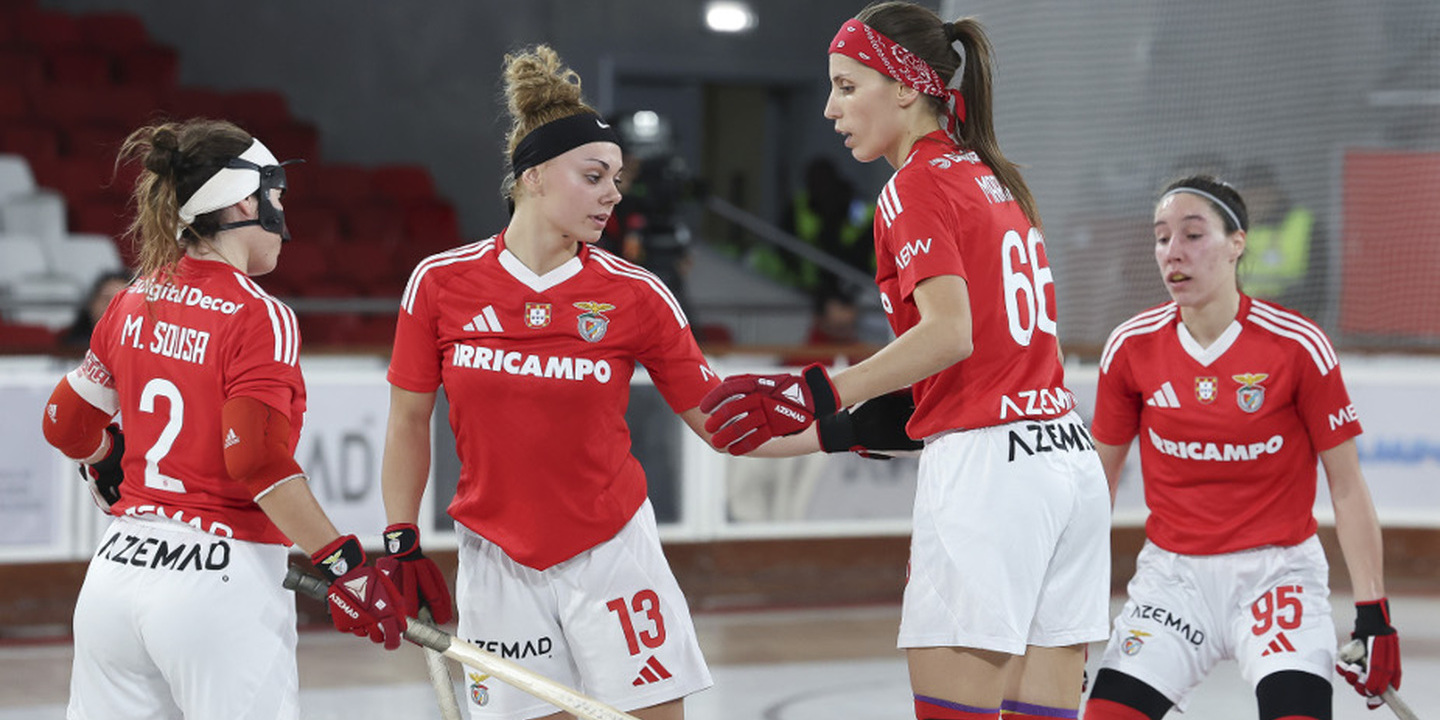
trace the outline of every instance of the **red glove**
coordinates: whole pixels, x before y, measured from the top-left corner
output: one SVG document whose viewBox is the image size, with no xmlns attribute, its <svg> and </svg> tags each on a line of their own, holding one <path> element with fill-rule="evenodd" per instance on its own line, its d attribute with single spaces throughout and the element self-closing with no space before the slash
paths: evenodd
<svg viewBox="0 0 1440 720">
<path fill-rule="evenodd" d="M 799 433 L 815 421 L 815 417 L 833 414 L 839 409 L 839 398 L 823 365 L 811 364 L 798 375 L 787 374 L 767 375 L 738 375 L 727 378 L 703 398 L 698 408 L 709 415 L 704 426 L 712 435 L 711 443 L 718 449 L 725 449 L 733 455 L 743 455 L 752 451 L 773 437 Z"/>
<path fill-rule="evenodd" d="M 391 650 L 399 647 L 407 623 L 398 601 L 399 593 L 385 575 L 373 567 L 364 566 L 365 554 L 356 536 L 348 535 L 339 538 L 311 556 L 312 561 L 331 581 L 327 598 L 327 603 L 333 623 L 338 630 L 369 638 Z"/>
<path fill-rule="evenodd" d="M 1384 703 L 1379 695 L 1388 687 L 1399 689 L 1401 681 L 1401 663 L 1397 630 L 1390 625 L 1390 615 L 1387 598 L 1372 601 L 1356 603 L 1355 628 L 1351 635 L 1353 639 L 1365 643 L 1365 656 L 1350 662 L 1339 660 L 1335 668 L 1359 693 L 1367 698 L 1367 704 L 1372 710 Z"/>
<path fill-rule="evenodd" d="M 451 596 L 442 573 L 433 561 L 422 554 L 418 538 L 418 528 L 415 524 L 403 523 L 390 525 L 383 534 L 388 555 L 376 560 L 375 566 L 385 574 L 398 591 L 397 598 L 401 603 L 407 616 L 416 617 L 422 605 L 430 608 L 435 623 L 440 624 L 449 622 L 452 617 L 452 605 Z"/>
</svg>

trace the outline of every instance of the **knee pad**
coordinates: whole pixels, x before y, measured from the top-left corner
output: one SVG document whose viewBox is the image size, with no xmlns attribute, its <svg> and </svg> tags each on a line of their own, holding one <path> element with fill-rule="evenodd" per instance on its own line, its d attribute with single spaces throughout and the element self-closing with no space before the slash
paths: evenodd
<svg viewBox="0 0 1440 720">
<path fill-rule="evenodd" d="M 1109 668 L 1102 668 L 1097 672 L 1085 714 L 1086 720 L 1161 720 L 1174 704 L 1157 690 L 1137 678 Z"/>
<path fill-rule="evenodd" d="M 1270 674 L 1261 679 L 1256 688 L 1260 720 L 1278 720 L 1282 718 L 1309 718 L 1315 720 L 1332 720 L 1333 687 L 1329 680 L 1308 672 L 1296 670 L 1286 670 Z"/>
<path fill-rule="evenodd" d="M 998 720 L 1000 716 L 1000 708 L 979 708 L 941 699 L 918 695 L 914 695 L 915 709 L 917 720 Z"/>
</svg>

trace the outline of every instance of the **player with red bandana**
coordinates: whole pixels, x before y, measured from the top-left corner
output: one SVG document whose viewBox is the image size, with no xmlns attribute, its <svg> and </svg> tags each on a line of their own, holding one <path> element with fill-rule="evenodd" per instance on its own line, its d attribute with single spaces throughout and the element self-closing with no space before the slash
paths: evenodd
<svg viewBox="0 0 1440 720">
<path fill-rule="evenodd" d="M 980 23 L 968 18 L 950 24 L 913 2 L 872 4 L 840 28 L 829 48 L 831 92 L 825 111 L 855 157 L 865 163 L 882 157 L 897 171 L 878 196 L 874 228 L 878 285 L 896 339 L 875 355 L 831 376 L 816 364 L 799 375 L 729 377 L 704 400 L 715 445 L 735 454 L 847 450 L 848 436 L 834 430 L 840 409 L 860 402 L 859 413 L 897 389 L 913 391 L 913 416 L 892 418 L 921 451 L 908 578 L 898 644 L 907 651 L 916 716 L 922 720 L 1076 718 L 1080 702 L 1085 644 L 1106 636 L 1109 568 L 1108 515 L 1102 467 L 1065 383 L 1057 336 L 1055 287 L 1035 202 L 1017 168 L 1000 154 L 992 125 L 990 47 Z"/>
<path fill-rule="evenodd" d="M 1243 198 L 1230 186 L 1202 175 L 1172 183 L 1155 209 L 1156 260 L 1173 301 L 1141 313 L 1112 331 L 1101 358 L 1098 394 L 1092 430 L 1113 492 L 1130 444 L 1138 438 L 1148 516 L 1146 537 L 1125 607 L 1117 618 L 1084 716 L 1104 720 L 1160 720 L 1174 705 L 1183 710 L 1187 696 L 1218 661 L 1233 658 L 1255 690 L 1262 719 L 1331 717 L 1330 673 L 1336 661 L 1326 559 L 1315 532 L 1316 457 L 1325 467 L 1335 510 L 1337 531 L 1358 601 L 1354 637 L 1368 645 L 1368 661 L 1340 664 L 1338 671 L 1370 699 L 1401 679 L 1398 645 L 1383 590 L 1380 532 L 1353 440 L 1361 431 L 1330 342 L 1321 328 L 1297 313 L 1240 293 L 1235 268 L 1244 250 L 1247 219 Z"/>
<path fill-rule="evenodd" d="M 299 364 L 300 342 L 295 314 L 251 279 L 274 269 L 287 234 L 283 214 L 284 168 L 263 144 L 227 121 L 196 120 L 137 129 L 120 151 L 145 167 L 134 191 L 140 264 L 139 279 L 114 297 L 94 329 L 86 359 L 57 385 L 43 416 L 45 438 L 77 461 L 100 507 L 114 517 L 89 565 L 75 610 L 75 653 L 68 718 L 224 717 L 266 719 L 299 717 L 295 601 L 282 586 L 293 541 L 333 580 L 328 598 L 336 627 L 398 648 L 405 625 L 392 584 L 366 561 L 356 536 L 341 536 L 320 507 L 294 457 L 307 397 Z"/>
</svg>

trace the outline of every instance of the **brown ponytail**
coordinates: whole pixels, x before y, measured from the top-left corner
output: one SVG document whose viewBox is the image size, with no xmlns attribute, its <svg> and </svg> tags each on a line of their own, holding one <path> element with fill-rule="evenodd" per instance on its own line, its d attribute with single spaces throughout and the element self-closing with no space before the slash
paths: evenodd
<svg viewBox="0 0 1440 720">
<path fill-rule="evenodd" d="M 248 133 L 228 121 L 193 119 L 182 123 L 167 123 L 139 128 L 125 138 L 115 164 L 138 161 L 143 167 L 131 197 L 136 212 L 125 233 L 135 248 L 139 275 L 148 276 L 180 260 L 186 246 L 212 236 L 218 228 L 218 211 L 199 216 L 191 223 L 182 227 L 178 209 L 230 159 L 238 156 L 248 148 L 252 139 Z"/>
<path fill-rule="evenodd" d="M 1017 165 L 1009 161 L 1000 150 L 993 123 L 994 107 L 992 93 L 993 49 L 982 26 L 975 18 L 962 18 L 952 23 L 943 22 L 932 10 L 910 2 L 892 1 L 870 4 L 855 17 L 910 51 L 928 63 L 949 84 L 963 61 L 951 44 L 958 41 L 964 51 L 964 65 L 960 88 L 966 107 L 965 121 L 960 124 L 958 142 L 961 147 L 975 152 L 993 171 L 996 177 L 1012 194 L 1029 220 L 1037 227 L 1042 226 L 1037 204 Z M 939 115 L 945 112 L 944 100 L 926 96 Z"/>
</svg>

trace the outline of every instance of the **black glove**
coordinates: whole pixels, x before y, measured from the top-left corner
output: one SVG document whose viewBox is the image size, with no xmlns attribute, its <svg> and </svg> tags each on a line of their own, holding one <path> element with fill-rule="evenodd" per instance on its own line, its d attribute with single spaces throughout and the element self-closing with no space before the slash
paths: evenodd
<svg viewBox="0 0 1440 720">
<path fill-rule="evenodd" d="M 79 471 L 82 478 L 87 484 L 96 505 L 106 513 L 110 513 L 112 505 L 120 500 L 120 485 L 123 479 L 121 464 L 125 449 L 124 436 L 118 425 L 112 423 L 104 429 L 111 439 L 110 451 L 100 460 L 91 464 L 80 463 Z"/>
<path fill-rule="evenodd" d="M 852 408 L 818 418 L 817 429 L 822 448 L 826 453 L 854 452 L 868 458 L 889 460 L 891 456 L 879 451 L 915 451 L 923 448 L 923 442 L 912 439 L 907 434 L 905 428 L 915 409 L 911 390 L 907 388 L 870 399 Z"/>
<path fill-rule="evenodd" d="M 418 526 L 408 523 L 389 525 L 383 534 L 388 555 L 375 560 L 375 567 L 382 571 L 392 582 L 399 593 L 397 597 L 408 616 L 417 617 L 422 605 L 430 608 L 434 622 L 440 625 L 449 622 L 452 616 L 452 600 L 443 575 L 435 563 L 421 552 L 418 536 Z"/>
</svg>

